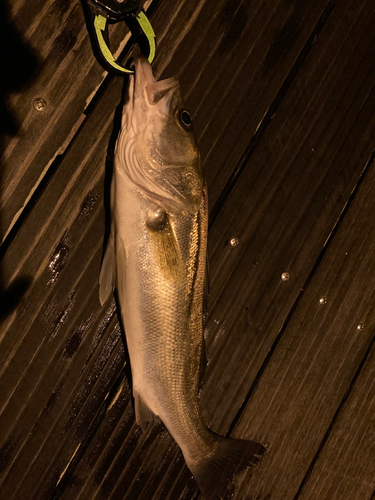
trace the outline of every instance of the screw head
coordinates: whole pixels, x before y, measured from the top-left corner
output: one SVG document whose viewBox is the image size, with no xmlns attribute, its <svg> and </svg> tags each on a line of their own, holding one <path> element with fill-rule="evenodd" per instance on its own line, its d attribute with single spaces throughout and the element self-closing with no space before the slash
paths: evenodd
<svg viewBox="0 0 375 500">
<path fill-rule="evenodd" d="M 42 98 L 36 98 L 34 101 L 33 106 L 35 110 L 41 112 L 39 111 L 44 111 L 47 105 L 46 101 Z"/>
<path fill-rule="evenodd" d="M 289 273 L 287 272 L 283 272 L 281 275 L 281 280 L 284 281 L 288 281 L 290 277 Z"/>
<path fill-rule="evenodd" d="M 327 301 L 326 297 L 322 297 L 319 299 L 319 303 L 322 305 L 326 304 L 327 302 Z"/>
<path fill-rule="evenodd" d="M 364 329 L 364 325 L 365 324 L 362 323 L 358 324 L 357 329 L 358 331 L 362 331 Z"/>
<path fill-rule="evenodd" d="M 232 238 L 230 241 L 230 245 L 233 247 L 235 247 L 239 245 L 239 239 L 237 238 Z"/>
</svg>

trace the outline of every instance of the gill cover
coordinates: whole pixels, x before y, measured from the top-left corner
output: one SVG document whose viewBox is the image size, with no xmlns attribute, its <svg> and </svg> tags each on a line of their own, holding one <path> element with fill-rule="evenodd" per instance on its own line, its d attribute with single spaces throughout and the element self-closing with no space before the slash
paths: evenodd
<svg viewBox="0 0 375 500">
<path fill-rule="evenodd" d="M 190 126 L 188 126 L 181 120 L 182 112 L 186 113 L 180 93 L 178 78 L 170 78 L 158 82 L 153 75 L 151 67 L 147 59 L 141 56 L 134 60 L 135 74 L 129 77 L 128 100 L 124 106 L 121 131 L 116 147 L 115 160 L 116 166 L 122 168 L 141 193 L 154 201 L 170 213 L 193 212 L 198 211 L 202 197 L 203 185 L 200 160 L 195 138 Z"/>
</svg>

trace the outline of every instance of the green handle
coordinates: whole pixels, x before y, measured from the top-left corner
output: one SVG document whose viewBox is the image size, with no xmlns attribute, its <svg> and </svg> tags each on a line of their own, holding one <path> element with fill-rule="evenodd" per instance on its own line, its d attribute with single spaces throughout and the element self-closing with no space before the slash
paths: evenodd
<svg viewBox="0 0 375 500">
<path fill-rule="evenodd" d="M 94 25 L 95 32 L 100 50 L 107 63 L 118 71 L 129 74 L 133 73 L 133 71 L 125 68 L 118 64 L 115 60 L 104 38 L 103 33 L 105 30 L 107 21 L 105 17 L 99 14 L 95 16 Z M 149 21 L 144 12 L 141 11 L 136 18 L 141 29 L 148 41 L 149 45 L 149 54 L 148 59 L 151 64 L 155 56 L 155 34 Z"/>
</svg>

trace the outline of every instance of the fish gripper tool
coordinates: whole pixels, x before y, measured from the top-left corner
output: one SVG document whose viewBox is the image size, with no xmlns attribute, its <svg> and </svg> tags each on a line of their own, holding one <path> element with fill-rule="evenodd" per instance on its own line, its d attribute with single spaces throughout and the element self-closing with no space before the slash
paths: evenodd
<svg viewBox="0 0 375 500">
<path fill-rule="evenodd" d="M 109 42 L 108 25 L 124 21 L 128 26 L 136 42 L 139 46 L 142 52 L 148 59 L 151 64 L 155 54 L 155 35 L 149 20 L 143 10 L 139 10 L 139 0 L 81 0 L 92 45 L 94 54 L 103 67 L 108 71 L 121 75 L 133 73 L 133 70 L 127 68 L 119 64 L 115 59 L 109 47 Z"/>
</svg>

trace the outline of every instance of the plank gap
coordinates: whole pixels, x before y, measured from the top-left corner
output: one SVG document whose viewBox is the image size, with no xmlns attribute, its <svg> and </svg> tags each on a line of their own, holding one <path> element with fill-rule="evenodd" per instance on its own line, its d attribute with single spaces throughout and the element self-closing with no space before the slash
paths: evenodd
<svg viewBox="0 0 375 500">
<path fill-rule="evenodd" d="M 9 228 L 0 245 L 0 260 L 2 259 L 13 241 L 19 230 L 27 219 L 42 194 L 62 162 L 69 148 L 70 144 L 69 144 L 64 153 L 56 156 L 47 169 L 43 177 L 35 188 L 32 194 L 21 210 L 22 210 L 14 221 L 12 227 Z M 80 126 L 76 133 L 77 135 L 81 128 Z"/>
</svg>

